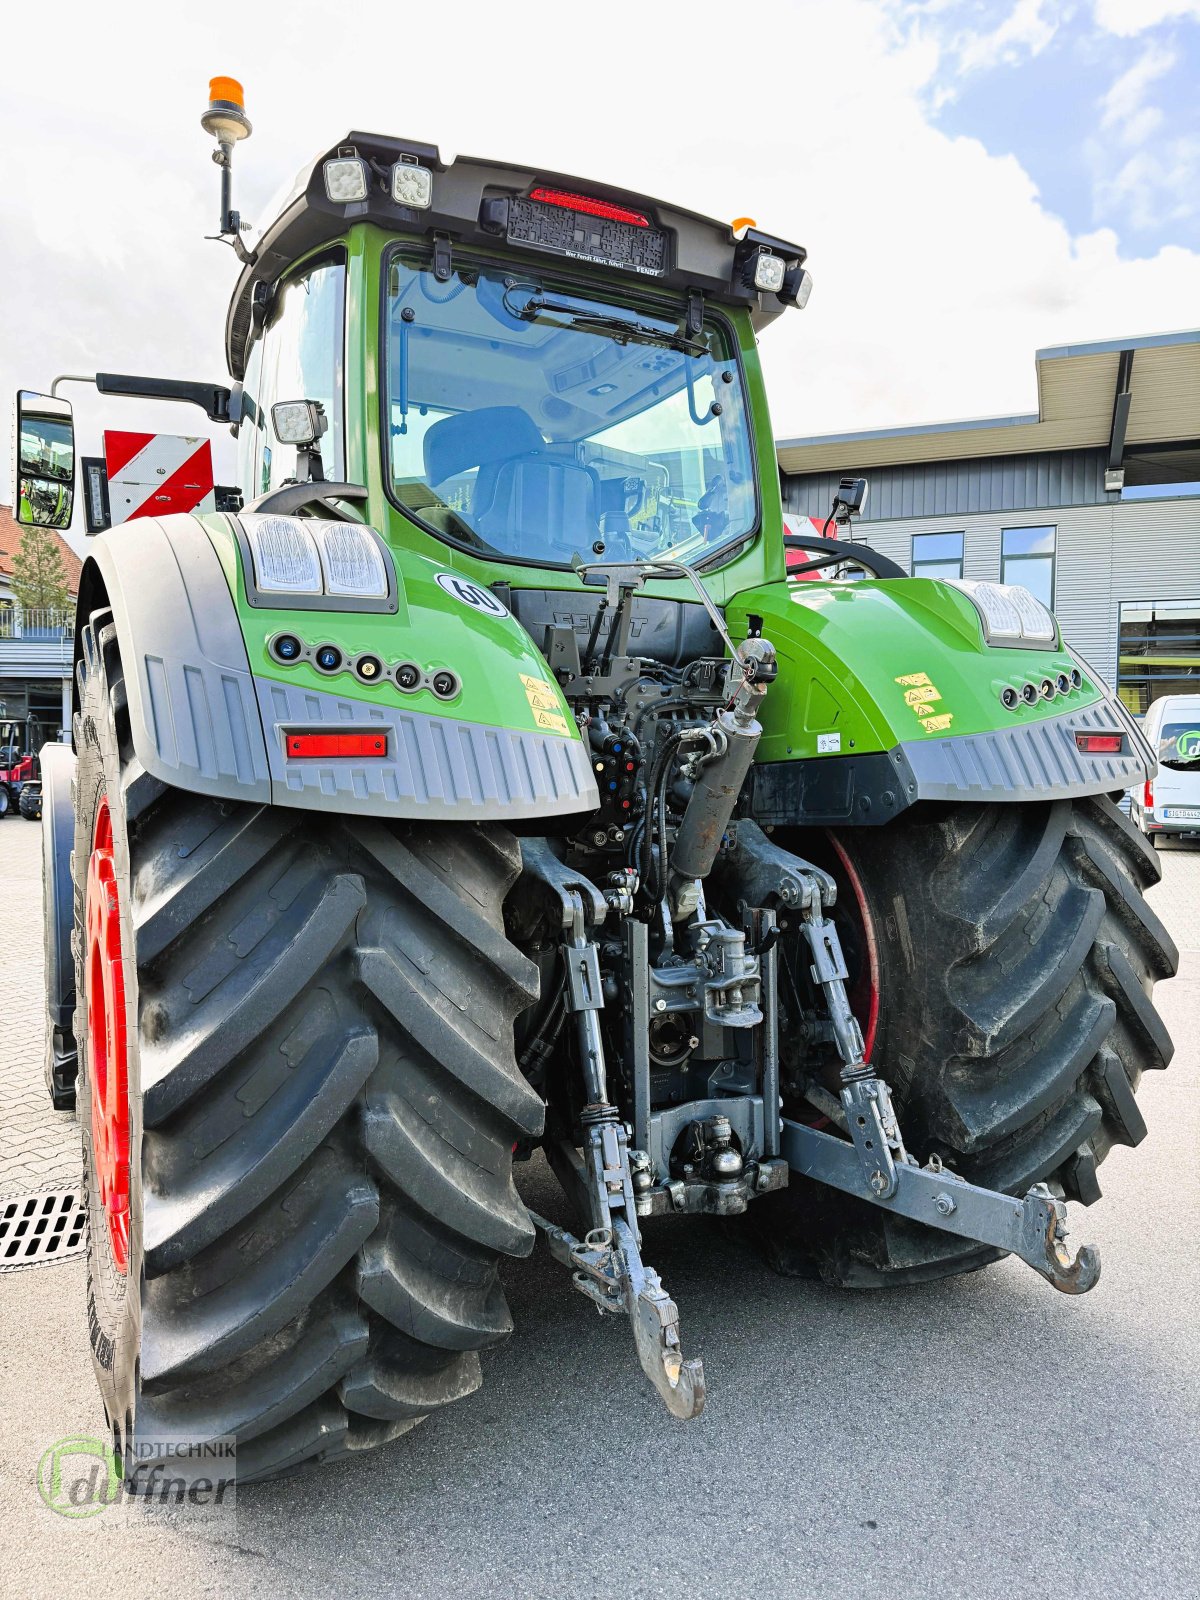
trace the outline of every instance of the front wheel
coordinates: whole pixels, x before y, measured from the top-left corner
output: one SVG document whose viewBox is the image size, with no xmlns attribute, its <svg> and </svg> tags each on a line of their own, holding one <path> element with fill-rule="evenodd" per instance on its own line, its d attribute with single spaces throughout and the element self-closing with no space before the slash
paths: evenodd
<svg viewBox="0 0 1200 1600">
<path fill-rule="evenodd" d="M 918 806 L 887 827 L 793 834 L 790 847 L 827 865 L 839 880 L 838 912 L 851 970 L 851 996 L 868 1042 L 869 1060 L 891 1087 L 908 1149 L 922 1160 L 934 1154 L 969 1181 L 1017 1195 L 1043 1180 L 1084 1204 L 1100 1198 L 1097 1169 L 1113 1144 L 1137 1145 L 1147 1130 L 1134 1096 L 1143 1071 L 1167 1066 L 1173 1046 L 1150 998 L 1154 983 L 1176 972 L 1176 947 L 1143 896 L 1161 875 L 1153 853 L 1107 797 L 1048 803 Z M 831 1189 L 793 1178 L 790 1189 L 758 1202 L 749 1215 L 775 1266 L 854 1287 L 938 1277 L 985 1265 L 1000 1253 L 891 1215 Z M 796 1099 L 787 1114 L 812 1122 L 813 1108 Z"/>
<path fill-rule="evenodd" d="M 7 785 L 0 783 L 0 818 L 6 817 L 11 807 L 11 794 Z"/>
</svg>

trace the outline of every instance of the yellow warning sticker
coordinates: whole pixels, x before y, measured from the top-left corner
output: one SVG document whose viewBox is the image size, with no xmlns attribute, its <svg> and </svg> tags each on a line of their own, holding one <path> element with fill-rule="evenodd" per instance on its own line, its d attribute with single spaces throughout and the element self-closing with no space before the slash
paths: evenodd
<svg viewBox="0 0 1200 1600">
<path fill-rule="evenodd" d="M 535 726 L 543 730 L 563 734 L 568 732 L 567 721 L 561 710 L 556 692 L 545 680 L 522 673 L 520 677 L 533 717 Z"/>
<path fill-rule="evenodd" d="M 922 727 L 926 732 L 935 733 L 946 731 L 952 724 L 953 714 L 948 712 L 935 712 L 935 705 L 943 700 L 941 694 L 925 672 L 917 672 L 896 677 L 894 681 L 904 690 L 904 700 L 918 718 Z"/>
</svg>

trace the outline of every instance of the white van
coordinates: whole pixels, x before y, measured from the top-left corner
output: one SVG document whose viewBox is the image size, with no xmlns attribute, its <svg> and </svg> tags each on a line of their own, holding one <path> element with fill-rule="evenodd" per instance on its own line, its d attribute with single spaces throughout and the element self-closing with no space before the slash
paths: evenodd
<svg viewBox="0 0 1200 1600">
<path fill-rule="evenodd" d="M 1132 819 L 1142 831 L 1156 842 L 1164 835 L 1200 838 L 1200 694 L 1164 696 L 1151 704 L 1141 728 L 1158 759 L 1158 771 L 1154 779 L 1130 791 Z"/>
</svg>

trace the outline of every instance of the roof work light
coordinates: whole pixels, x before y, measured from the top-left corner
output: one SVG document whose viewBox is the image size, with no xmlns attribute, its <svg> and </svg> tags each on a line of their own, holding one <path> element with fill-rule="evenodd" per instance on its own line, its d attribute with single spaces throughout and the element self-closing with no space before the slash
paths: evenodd
<svg viewBox="0 0 1200 1600">
<path fill-rule="evenodd" d="M 340 152 L 337 157 L 326 160 L 323 164 L 323 178 L 326 194 L 332 202 L 344 204 L 358 203 L 367 199 L 369 188 L 368 170 L 366 162 L 350 151 Z"/>
</svg>

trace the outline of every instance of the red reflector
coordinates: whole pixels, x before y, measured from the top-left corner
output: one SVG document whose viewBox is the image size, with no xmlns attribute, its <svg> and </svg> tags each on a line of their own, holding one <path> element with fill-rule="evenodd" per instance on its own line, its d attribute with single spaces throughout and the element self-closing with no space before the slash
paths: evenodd
<svg viewBox="0 0 1200 1600">
<path fill-rule="evenodd" d="M 388 750 L 387 734 L 331 734 L 289 734 L 285 736 L 286 753 L 289 758 L 323 758 L 386 757 Z"/>
<path fill-rule="evenodd" d="M 529 199 L 605 219 L 643 227 L 649 227 L 648 218 L 643 214 L 609 202 L 577 194 L 546 187 L 537 187 L 531 191 Z"/>
<path fill-rule="evenodd" d="M 1120 754 L 1122 747 L 1122 736 L 1118 734 L 1098 734 L 1076 733 L 1075 740 L 1078 748 L 1082 753 L 1097 754 L 1105 753 Z"/>
</svg>

